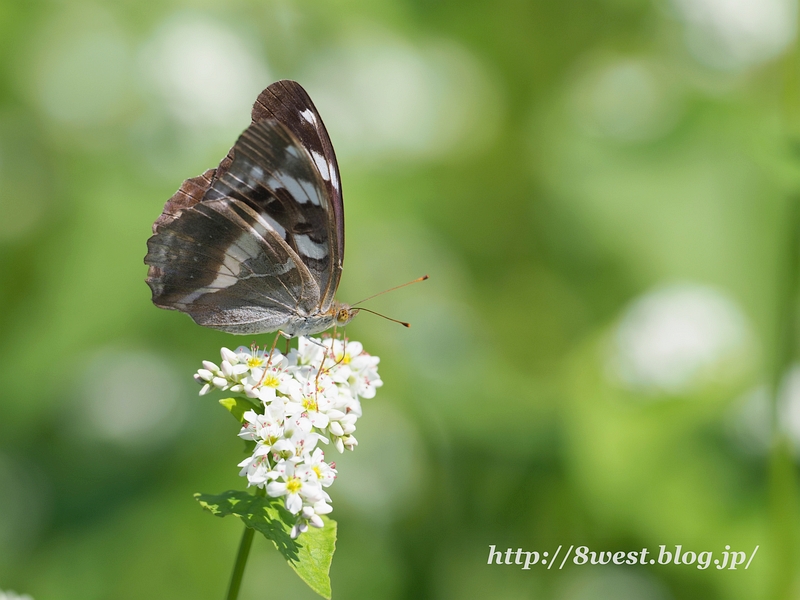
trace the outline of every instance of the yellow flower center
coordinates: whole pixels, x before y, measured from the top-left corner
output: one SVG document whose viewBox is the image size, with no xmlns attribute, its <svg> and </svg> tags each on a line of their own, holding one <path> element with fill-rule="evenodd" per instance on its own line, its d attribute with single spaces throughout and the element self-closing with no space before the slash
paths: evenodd
<svg viewBox="0 0 800 600">
<path fill-rule="evenodd" d="M 337 363 L 346 365 L 350 363 L 351 361 L 351 357 L 349 353 L 345 353 L 344 355 L 340 354 L 339 353 L 336 357 L 336 361 Z"/>
<path fill-rule="evenodd" d="M 251 356 L 247 361 L 247 366 L 251 368 L 259 367 L 263 365 L 265 363 L 264 362 L 263 358 L 260 358 L 256 356 Z"/>
<path fill-rule="evenodd" d="M 322 476 L 319 466 L 314 466 L 312 470 L 313 470 L 319 480 Z"/>
<path fill-rule="evenodd" d="M 303 399 L 303 405 L 306 410 L 314 411 L 318 411 L 318 405 L 315 399 L 310 397 Z"/>
<path fill-rule="evenodd" d="M 268 387 L 276 388 L 279 386 L 280 382 L 276 375 L 271 372 L 264 377 L 262 385 Z"/>
<path fill-rule="evenodd" d="M 287 489 L 290 493 L 297 493 L 301 489 L 302 485 L 300 479 L 295 477 L 289 480 L 286 485 Z"/>
</svg>

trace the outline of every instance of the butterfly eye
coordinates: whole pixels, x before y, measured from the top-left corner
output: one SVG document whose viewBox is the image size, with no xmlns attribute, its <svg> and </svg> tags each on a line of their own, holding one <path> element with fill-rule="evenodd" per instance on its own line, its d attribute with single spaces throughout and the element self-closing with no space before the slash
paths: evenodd
<svg viewBox="0 0 800 600">
<path fill-rule="evenodd" d="M 337 315 L 337 321 L 340 323 L 345 323 L 349 320 L 350 316 L 348 310 L 343 308 L 344 309 L 340 309 Z"/>
</svg>

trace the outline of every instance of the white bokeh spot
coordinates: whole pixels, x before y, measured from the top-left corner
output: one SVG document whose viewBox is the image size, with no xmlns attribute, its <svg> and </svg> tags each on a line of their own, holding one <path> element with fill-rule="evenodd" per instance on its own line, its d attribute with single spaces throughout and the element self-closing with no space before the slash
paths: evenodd
<svg viewBox="0 0 800 600">
<path fill-rule="evenodd" d="M 796 35 L 796 3 L 791 0 L 672 0 L 684 22 L 686 43 L 690 51 L 702 63 L 724 70 L 737 70 L 762 63 L 777 56 L 790 45 Z"/>
<path fill-rule="evenodd" d="M 686 392 L 703 376 L 711 373 L 726 361 L 742 353 L 750 336 L 750 329 L 745 317 L 733 300 L 719 291 L 709 287 L 690 284 L 663 287 L 650 292 L 635 300 L 625 311 L 616 328 L 609 366 L 613 376 L 627 387 L 642 391 L 676 393 Z"/>
<path fill-rule="evenodd" d="M 242 128 L 247 125 L 253 101 L 270 80 L 267 68 L 235 32 L 227 29 L 223 24 L 200 15 L 181 13 L 162 23 L 142 49 L 141 63 L 146 79 L 169 113 L 179 122 L 187 126 L 237 127 Z"/>
<path fill-rule="evenodd" d="M 659 66 L 642 59 L 624 58 L 590 65 L 581 71 L 571 89 L 570 105 L 573 119 L 582 130 L 592 136 L 610 138 L 625 142 L 645 141 L 658 138 L 671 130 L 677 121 L 680 106 L 669 77 Z"/>
<path fill-rule="evenodd" d="M 56 122 L 75 127 L 91 127 L 101 125 L 120 117 L 129 106 L 130 83 L 129 76 L 132 59 L 131 48 L 124 32 L 111 14 L 99 9 L 82 6 L 67 9 L 51 22 L 44 25 L 34 38 L 40 40 L 33 54 L 33 67 L 30 71 L 32 89 L 37 103 L 45 115 Z"/>
<path fill-rule="evenodd" d="M 778 415 L 780 424 L 784 433 L 792 440 L 796 455 L 800 455 L 800 365 L 795 364 L 786 375 L 783 380 L 779 394 L 779 411 Z"/>
<path fill-rule="evenodd" d="M 499 104 L 496 85 L 492 84 L 487 72 L 467 50 L 452 42 L 440 41 L 415 45 L 387 34 L 381 36 L 357 31 L 347 37 L 347 43 L 331 51 L 312 65 L 307 78 L 308 88 L 330 131 L 339 156 L 354 156 L 373 163 L 387 156 L 403 158 L 434 158 L 450 153 L 465 153 L 484 147 L 496 134 L 499 122 Z"/>
<path fill-rule="evenodd" d="M 769 386 L 763 383 L 750 390 L 732 405 L 726 419 L 727 425 L 733 438 L 742 449 L 750 454 L 765 455 L 770 451 L 773 439 L 773 404 Z M 796 458 L 800 459 L 800 364 L 794 363 L 783 378 L 778 392 L 777 417 L 780 429 L 791 441 Z"/>
<path fill-rule="evenodd" d="M 186 418 L 186 408 L 180 374 L 163 358 L 147 352 L 108 349 L 99 354 L 87 364 L 79 397 L 83 411 L 81 428 L 86 436 L 132 449 L 146 449 L 177 435 Z"/>
</svg>

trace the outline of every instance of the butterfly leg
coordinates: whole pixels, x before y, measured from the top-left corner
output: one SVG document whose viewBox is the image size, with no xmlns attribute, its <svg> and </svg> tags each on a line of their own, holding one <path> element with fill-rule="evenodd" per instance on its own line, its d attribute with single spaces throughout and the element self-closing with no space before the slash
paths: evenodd
<svg viewBox="0 0 800 600">
<path fill-rule="evenodd" d="M 346 351 L 346 334 L 343 328 L 342 335 L 343 347 L 343 351 L 342 355 L 336 362 L 333 366 L 338 366 L 343 360 L 346 354 L 345 349 Z M 333 336 L 334 340 L 338 338 L 338 327 L 334 324 Z M 334 360 L 336 359 L 335 354 L 332 352 Z"/>
<path fill-rule="evenodd" d="M 256 387 L 258 387 L 262 385 L 266 377 L 268 369 L 270 365 L 272 356 L 276 347 L 279 337 L 284 336 L 287 340 L 287 354 L 288 352 L 288 342 L 291 336 L 287 336 L 287 334 L 279 330 L 275 336 L 267 358 L 266 364 L 261 378 Z"/>
<path fill-rule="evenodd" d="M 325 347 L 319 369 L 316 376 L 315 381 L 314 390 L 314 398 L 316 403 L 319 389 L 319 379 L 324 370 L 324 365 L 327 358 L 327 354 L 328 350 L 327 347 Z"/>
<path fill-rule="evenodd" d="M 331 367 L 335 367 L 343 362 L 346 356 L 346 339 L 344 336 L 343 339 L 344 345 L 342 355 L 337 359 L 333 349 L 337 334 L 336 328 L 334 326 L 334 333 L 331 339 L 331 344 L 330 348 L 323 345 L 324 351 L 322 360 L 315 381 L 315 387 L 318 391 L 318 383 L 320 375 L 324 372 L 327 372 L 331 369 L 326 369 L 323 367 L 328 356 L 328 352 L 330 352 L 331 356 L 336 362 Z"/>
<path fill-rule="evenodd" d="M 347 339 L 346 332 L 343 328 L 342 335 L 343 347 L 342 354 L 336 361 L 333 367 L 340 365 L 344 360 L 346 356 Z M 337 334 L 336 328 L 334 328 L 334 338 L 336 338 Z M 332 357 L 336 358 L 335 355 Z"/>
</svg>

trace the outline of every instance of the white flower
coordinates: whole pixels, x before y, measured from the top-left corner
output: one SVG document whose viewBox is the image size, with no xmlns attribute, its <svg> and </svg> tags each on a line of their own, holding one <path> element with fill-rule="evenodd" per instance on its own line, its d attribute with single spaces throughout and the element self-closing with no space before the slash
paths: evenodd
<svg viewBox="0 0 800 600">
<path fill-rule="evenodd" d="M 330 500 L 329 496 L 328 498 L 321 500 L 317 501 L 313 506 L 314 512 L 318 515 L 322 515 L 330 513 L 333 509 L 328 503 Z M 314 525 L 318 527 L 320 525 Z"/>
<path fill-rule="evenodd" d="M 279 413 L 275 414 L 268 406 L 263 414 L 256 413 L 254 410 L 247 411 L 244 415 L 244 423 L 239 435 L 242 439 L 256 441 L 256 446 L 252 456 L 259 456 L 267 454 L 273 447 L 277 443 L 283 440 L 284 431 L 283 422 L 283 415 Z"/>
<path fill-rule="evenodd" d="M 330 370 L 337 372 L 338 377 L 337 381 L 349 384 L 353 395 L 357 397 L 374 398 L 376 392 L 376 388 L 381 386 L 382 384 L 377 372 L 378 357 L 372 356 L 365 352 L 361 343 L 356 341 L 343 340 L 325 340 L 324 344 L 330 349 L 328 353 L 332 364 L 336 365 Z"/>
<path fill-rule="evenodd" d="M 219 367 L 215 364 L 209 361 L 203 361 L 203 368 L 199 369 L 194 376 L 195 381 L 202 385 L 200 395 L 206 395 L 212 388 L 212 381 L 216 378 L 221 377 L 222 373 Z"/>
<path fill-rule="evenodd" d="M 306 532 L 308 529 L 308 524 L 305 520 L 301 519 L 293 526 L 289 536 L 293 539 L 296 539 L 302 533 Z"/>
<path fill-rule="evenodd" d="M 240 471 L 240 476 L 246 476 L 248 480 L 248 486 L 253 485 L 259 487 L 263 487 L 267 480 L 269 475 L 270 464 L 267 455 L 261 455 L 257 456 L 253 455 L 240 462 L 237 466 L 242 467 Z"/>
<path fill-rule="evenodd" d="M 235 351 L 236 358 L 240 363 L 244 363 L 250 368 L 265 367 L 269 359 L 282 356 L 280 352 L 275 349 L 271 356 L 266 350 L 254 346 L 250 348 L 244 346 L 240 346 Z"/>
<path fill-rule="evenodd" d="M 354 341 L 334 339 L 324 341 L 323 343 L 328 349 L 328 355 L 334 364 L 346 367 L 350 367 L 351 363 L 355 357 L 359 356 L 363 351 L 363 347 L 361 343 Z"/>
<path fill-rule="evenodd" d="M 358 417 L 355 413 L 343 413 L 337 410 L 332 410 L 329 414 L 331 421 L 328 428 L 328 433 L 337 450 L 341 453 L 347 448 L 352 450 L 357 443 L 352 435 L 356 430 L 355 424 Z"/>
<path fill-rule="evenodd" d="M 306 455 L 311 453 L 320 441 L 327 443 L 327 439 L 320 434 L 314 431 L 307 419 L 302 418 L 292 419 L 287 418 L 283 423 L 283 437 L 274 443 L 271 450 L 274 460 L 281 460 L 290 461 L 295 463 L 304 461 Z"/>
<path fill-rule="evenodd" d="M 333 404 L 330 399 L 323 395 L 309 396 L 304 397 L 302 403 L 304 410 L 303 416 L 309 420 L 313 427 L 322 430 L 328 426 L 329 422 L 329 418 L 325 411 L 331 408 Z"/>
<path fill-rule="evenodd" d="M 348 381 L 355 396 L 369 399 L 375 397 L 376 393 L 376 388 L 381 387 L 383 383 L 378 374 L 377 367 L 380 359 L 363 352 L 351 360 L 350 366 L 352 374 Z"/>
<path fill-rule="evenodd" d="M 279 440 L 272 446 L 273 456 L 276 460 L 286 461 L 297 458 L 298 454 L 297 445 L 290 439 L 283 438 Z"/>
<path fill-rule="evenodd" d="M 291 514 L 298 514 L 302 509 L 304 504 L 312 505 L 320 500 L 324 499 L 321 484 L 308 470 L 297 470 L 293 463 L 286 461 L 281 461 L 280 466 L 269 477 L 277 479 L 267 484 L 267 493 L 272 497 L 280 497 L 285 496 L 285 507 Z"/>
<path fill-rule="evenodd" d="M 211 371 L 203 368 L 198 370 L 195 376 L 196 379 L 205 382 L 211 381 L 215 374 Z"/>
<path fill-rule="evenodd" d="M 225 378 L 231 381 L 237 381 L 249 371 L 249 367 L 245 364 L 239 363 L 233 364 L 224 359 L 220 366 L 220 370 Z"/>
<path fill-rule="evenodd" d="M 238 356 L 232 351 L 227 348 L 223 347 L 220 352 L 222 360 L 228 362 L 232 364 L 238 364 L 239 360 Z"/>
<path fill-rule="evenodd" d="M 337 450 L 341 453 L 343 453 L 345 449 L 351 450 L 352 451 L 358 443 L 355 437 L 351 435 L 344 435 L 346 436 L 339 437 L 334 440 L 334 444 Z"/>
<path fill-rule="evenodd" d="M 282 356 L 279 361 L 274 360 L 267 368 L 257 367 L 253 368 L 248 376 L 243 380 L 244 390 L 249 398 L 258 398 L 265 403 L 271 403 L 279 393 L 285 396 L 295 398 L 299 397 L 299 383 L 287 368 L 288 360 Z"/>
<path fill-rule="evenodd" d="M 319 367 L 325 352 L 325 348 L 322 342 L 318 339 L 300 337 L 298 341 L 298 348 L 290 350 L 290 360 L 294 360 L 295 364 L 299 366 L 310 366 Z"/>
<path fill-rule="evenodd" d="M 358 443 L 354 435 L 356 424 L 362 413 L 360 398 L 372 398 L 382 383 L 377 370 L 379 359 L 366 353 L 359 342 L 329 338 L 299 338 L 298 347 L 285 355 L 276 350 L 240 347 L 233 351 L 222 347 L 220 365 L 205 360 L 193 377 L 202 386 L 201 395 L 217 389 L 260 401 L 258 405 L 244 413 L 239 437 L 253 444 L 251 455 L 239 463 L 240 475 L 247 478 L 248 486 L 264 487 L 270 497 L 283 498 L 284 507 L 297 517 L 291 533 L 293 538 L 313 527 L 325 526 L 321 516 L 331 512 L 330 498 L 324 488 L 331 487 L 337 476 L 336 464 L 325 462 L 323 450 L 317 444 L 331 444 L 339 451 L 353 450 Z"/>
<path fill-rule="evenodd" d="M 294 539 L 308 530 L 309 525 L 319 528 L 324 527 L 324 522 L 320 515 L 327 514 L 333 509 L 327 504 L 325 500 L 320 500 L 312 506 L 304 506 L 298 517 L 296 522 L 291 531 L 291 538 Z"/>
<path fill-rule="evenodd" d="M 331 485 L 336 478 L 337 472 L 334 465 L 324 462 L 324 454 L 321 448 L 316 448 L 306 459 L 304 464 L 298 467 L 297 471 L 310 471 L 309 478 L 315 477 L 323 487 L 327 487 Z"/>
</svg>

